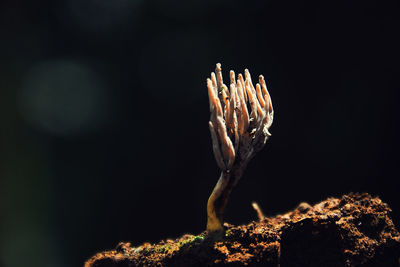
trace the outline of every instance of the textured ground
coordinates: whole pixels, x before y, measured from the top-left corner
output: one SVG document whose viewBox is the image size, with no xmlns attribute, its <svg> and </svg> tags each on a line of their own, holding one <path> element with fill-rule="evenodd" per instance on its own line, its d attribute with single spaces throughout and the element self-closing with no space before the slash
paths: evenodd
<svg viewBox="0 0 400 267">
<path fill-rule="evenodd" d="M 279 267 L 314 266 L 337 267 L 344 266 L 348 267 L 353 266 L 400 267 L 400 234 L 393 224 L 390 215 L 391 209 L 378 198 L 374 198 L 367 194 L 349 194 L 339 198 L 330 198 L 312 206 L 306 203 L 302 203 L 294 210 L 282 215 L 239 226 L 226 225 L 227 229 L 223 237 L 218 240 L 207 237 L 204 233 L 197 236 L 185 235 L 175 240 L 164 240 L 157 244 L 146 243 L 135 248 L 129 243 L 120 243 L 115 250 L 98 253 L 86 262 L 85 267 L 138 266 L 269 266 Z"/>
</svg>

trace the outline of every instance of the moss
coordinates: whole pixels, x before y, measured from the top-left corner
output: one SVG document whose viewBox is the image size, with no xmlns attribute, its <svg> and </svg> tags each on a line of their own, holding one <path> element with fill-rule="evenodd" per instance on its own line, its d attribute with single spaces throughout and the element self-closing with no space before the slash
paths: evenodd
<svg viewBox="0 0 400 267">
<path fill-rule="evenodd" d="M 227 231 L 226 229 L 225 236 L 225 237 L 229 237 L 232 233 L 230 229 L 228 229 Z"/>
<path fill-rule="evenodd" d="M 199 236 L 195 236 L 193 241 L 196 242 L 196 241 L 200 241 L 200 242 L 204 240 L 204 236 L 200 235 Z"/>
<path fill-rule="evenodd" d="M 148 255 L 149 254 L 173 254 L 173 253 L 178 251 L 184 247 L 188 247 L 194 245 L 200 244 L 205 238 L 203 235 L 199 235 L 195 236 L 191 235 L 187 235 L 176 241 L 167 241 L 167 243 L 146 247 L 148 248 L 143 248 L 143 253 Z"/>
<path fill-rule="evenodd" d="M 178 242 L 179 249 L 185 246 L 193 245 L 201 243 L 205 238 L 203 235 L 194 236 L 190 235 L 183 239 Z"/>
</svg>

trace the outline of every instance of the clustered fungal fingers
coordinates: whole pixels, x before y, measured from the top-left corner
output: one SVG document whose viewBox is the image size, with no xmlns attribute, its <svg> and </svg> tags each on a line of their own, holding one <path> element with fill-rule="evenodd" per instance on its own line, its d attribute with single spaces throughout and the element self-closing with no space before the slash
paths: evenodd
<svg viewBox="0 0 400 267">
<path fill-rule="evenodd" d="M 217 77 L 213 72 L 211 75 L 211 79 L 207 79 L 207 84 L 210 102 L 211 117 L 209 126 L 213 142 L 213 148 L 217 163 L 222 170 L 229 169 L 232 165 L 234 161 L 235 157 L 235 150 L 227 132 L 226 121 L 224 120 L 224 116 L 229 109 L 229 102 L 226 102 L 223 108 L 221 104 L 225 101 L 220 101 L 218 94 L 218 86 L 222 79 L 217 70 Z"/>
<path fill-rule="evenodd" d="M 211 78 L 213 89 L 214 90 L 216 95 L 218 95 L 218 88 L 217 83 L 216 76 L 214 72 L 211 73 Z"/>
<path fill-rule="evenodd" d="M 247 102 L 248 101 L 247 96 L 245 89 L 245 82 L 242 74 L 240 73 L 238 76 L 239 82 L 241 86 L 242 89 L 243 87 L 243 94 L 245 102 Z"/>
<path fill-rule="evenodd" d="M 227 134 L 227 130 L 222 118 L 218 116 L 217 121 L 217 128 L 218 134 L 221 140 L 221 147 L 223 156 L 227 169 L 229 169 L 232 165 L 235 155 L 233 145 Z"/>
<path fill-rule="evenodd" d="M 265 106 L 265 102 L 263 96 L 262 97 L 261 87 L 259 83 L 257 83 L 256 86 L 256 91 L 258 100 L 262 108 L 266 107 Z"/>
<path fill-rule="evenodd" d="M 228 102 L 228 98 L 227 91 L 224 86 L 220 87 L 222 88 L 220 95 L 221 103 L 223 103 L 224 111 L 224 115 L 226 119 L 228 111 L 229 107 L 228 104 L 229 104 Z"/>
<path fill-rule="evenodd" d="M 239 80 L 237 80 L 236 86 L 238 90 L 238 99 L 239 97 L 238 106 L 237 115 L 239 122 L 239 127 L 238 125 L 239 130 L 239 134 L 242 135 L 247 131 L 249 124 L 249 116 L 246 103 L 247 101 L 245 96 L 246 96 L 242 82 L 240 80 L 241 74 L 239 74 Z"/>
<path fill-rule="evenodd" d="M 211 79 L 207 79 L 207 86 L 208 90 L 209 100 L 210 113 L 213 114 L 214 110 L 215 103 L 215 96 L 214 88 L 212 84 L 212 80 Z"/>
<path fill-rule="evenodd" d="M 253 118 L 252 116 L 255 127 L 253 128 L 257 129 L 261 122 L 263 115 L 264 115 L 262 109 L 261 104 L 257 96 L 257 94 L 256 90 L 253 85 L 252 81 L 251 76 L 248 70 L 246 68 L 245 73 L 246 81 L 244 82 L 247 82 L 247 88 L 246 86 L 249 96 L 251 93 L 251 103 Z"/>
<path fill-rule="evenodd" d="M 272 123 L 273 117 L 273 111 L 271 99 L 263 76 L 259 76 L 259 83 L 254 87 L 249 70 L 245 69 L 244 76 L 239 73 L 236 80 L 235 71 L 230 71 L 230 80 L 229 89 L 223 82 L 221 64 L 217 63 L 215 71 L 207 81 L 211 115 L 209 125 L 213 145 L 213 149 L 216 160 L 219 167 L 222 171 L 221 176 L 208 201 L 207 207 L 208 217 L 207 230 L 210 232 L 221 231 L 223 228 L 223 220 L 222 215 L 230 192 L 240 178 L 249 160 L 254 156 L 256 152 L 262 149 L 270 135 L 268 130 Z"/>
<path fill-rule="evenodd" d="M 266 113 L 265 122 L 265 126 L 268 130 L 272 124 L 273 120 L 273 108 L 271 98 L 269 93 L 267 89 L 266 83 L 264 78 L 261 74 L 259 77 L 259 81 L 261 85 L 262 90 L 264 97 L 264 99 L 266 103 L 264 109 Z"/>
<path fill-rule="evenodd" d="M 217 135 L 217 133 L 216 133 L 212 122 L 210 120 L 209 124 L 213 145 L 213 152 L 214 152 L 217 164 L 221 170 L 226 170 L 226 166 L 222 159 L 222 156 L 219 147 L 219 143 Z"/>
<path fill-rule="evenodd" d="M 231 135 L 233 135 L 234 141 L 235 151 L 238 151 L 239 139 L 238 122 L 238 118 L 237 114 L 238 110 L 238 97 L 236 87 L 234 83 L 231 83 L 230 87 L 231 93 L 231 105 L 232 109 L 231 114 L 232 121 L 231 128 Z"/>
<path fill-rule="evenodd" d="M 214 145 L 214 153 L 217 159 L 218 165 L 223 161 L 224 170 L 229 170 L 233 165 L 235 161 L 235 157 L 239 154 L 240 160 L 245 161 L 254 156 L 254 148 L 257 147 L 255 152 L 262 148 L 270 134 L 267 129 L 272 125 L 273 115 L 273 111 L 271 99 L 267 89 L 264 77 L 260 74 L 259 79 L 259 83 L 254 87 L 249 70 L 245 68 L 244 76 L 239 73 L 236 81 L 235 72 L 231 70 L 229 74 L 230 78 L 229 90 L 223 81 L 221 64 L 217 63 L 215 71 L 207 81 L 207 85 L 209 93 L 211 117 L 210 119 L 212 130 L 210 129 Z"/>
<path fill-rule="evenodd" d="M 216 68 L 217 84 L 218 88 L 221 88 L 222 87 L 224 83 L 223 84 L 223 79 L 221 65 L 222 64 L 218 63 L 216 64 Z"/>
</svg>

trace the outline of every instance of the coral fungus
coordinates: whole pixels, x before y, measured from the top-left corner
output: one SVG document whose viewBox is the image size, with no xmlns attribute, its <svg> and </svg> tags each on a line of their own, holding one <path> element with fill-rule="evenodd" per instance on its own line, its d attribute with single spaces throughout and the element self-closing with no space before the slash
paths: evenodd
<svg viewBox="0 0 400 267">
<path fill-rule="evenodd" d="M 236 80 L 234 71 L 230 70 L 230 84 L 229 88 L 224 84 L 221 69 L 221 64 L 216 64 L 216 72 L 211 72 L 211 78 L 207 79 L 207 83 L 209 98 L 211 115 L 209 124 L 213 145 L 213 149 L 217 164 L 221 170 L 221 175 L 211 195 L 208 200 L 207 209 L 208 216 L 207 229 L 208 233 L 222 232 L 223 228 L 223 213 L 231 190 L 236 185 L 249 161 L 255 154 L 263 148 L 270 135 L 269 130 L 273 120 L 273 109 L 271 99 L 263 76 L 259 75 L 259 81 L 254 88 L 249 71 L 245 69 L 245 79 L 241 73 Z"/>
</svg>

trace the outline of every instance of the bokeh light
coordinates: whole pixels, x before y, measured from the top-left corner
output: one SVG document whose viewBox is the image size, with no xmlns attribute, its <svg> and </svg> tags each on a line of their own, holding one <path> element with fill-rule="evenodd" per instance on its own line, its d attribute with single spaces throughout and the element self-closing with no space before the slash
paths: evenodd
<svg viewBox="0 0 400 267">
<path fill-rule="evenodd" d="M 92 130 L 97 127 L 101 126 L 108 111 L 107 94 L 106 87 L 99 76 L 87 66 L 71 61 L 61 61 L 56 61 L 42 62 L 34 66 L 28 73 L 25 79 L 23 88 L 18 96 L 18 100 L 20 111 L 25 119 L 36 129 L 57 135 L 66 135 L 83 133 Z"/>
</svg>

